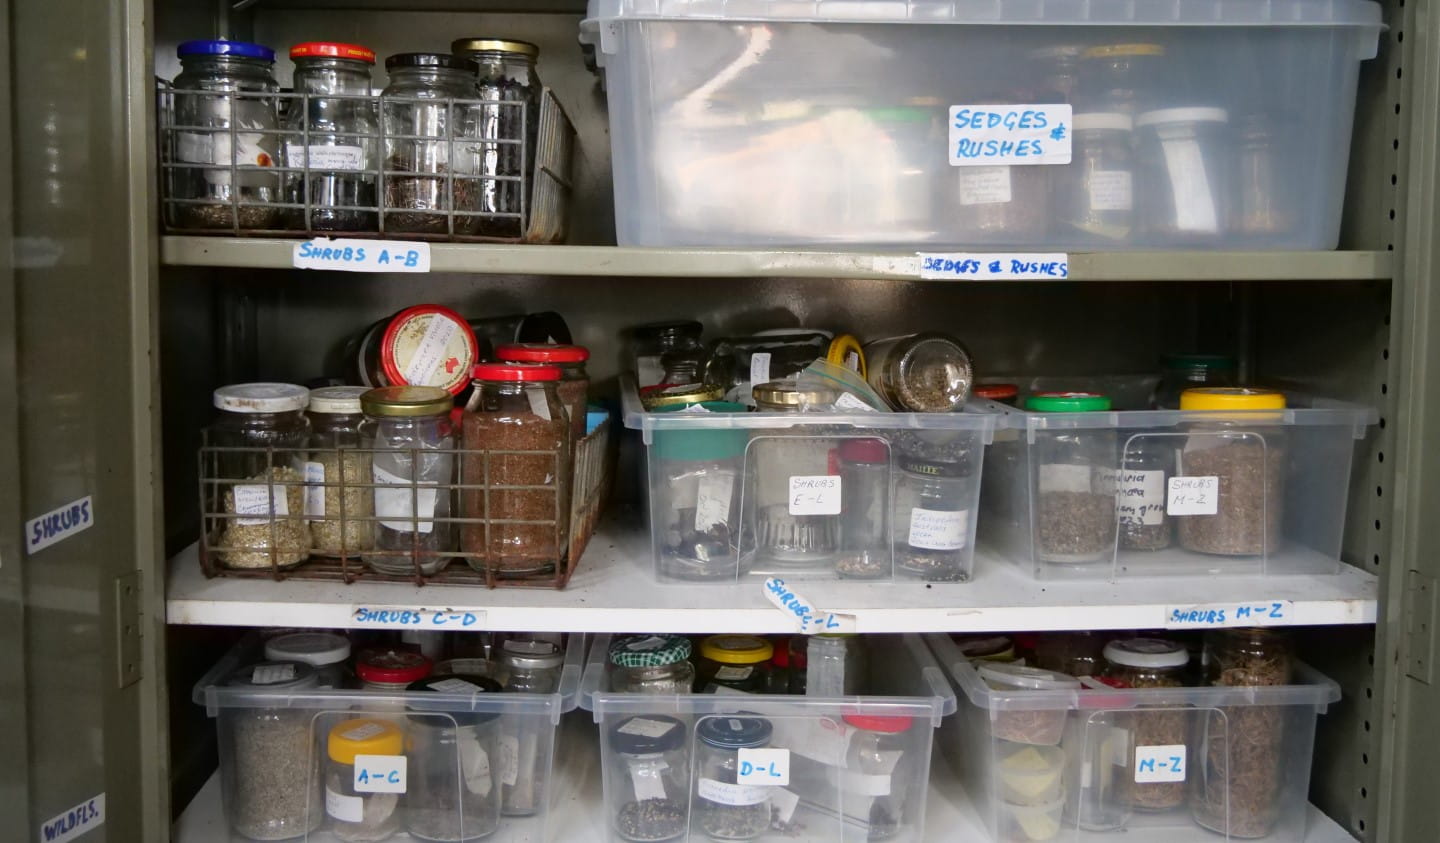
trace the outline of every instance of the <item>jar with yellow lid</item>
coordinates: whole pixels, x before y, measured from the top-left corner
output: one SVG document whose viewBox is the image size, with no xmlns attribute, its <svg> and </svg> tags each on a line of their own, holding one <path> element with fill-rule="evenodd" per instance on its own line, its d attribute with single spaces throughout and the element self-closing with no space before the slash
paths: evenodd
<svg viewBox="0 0 1440 843">
<path fill-rule="evenodd" d="M 455 432 L 451 419 L 454 398 L 443 388 L 422 386 L 394 386 L 372 389 L 360 397 L 365 420 L 360 429 L 362 448 L 371 450 L 373 509 L 375 517 L 370 548 L 361 557 L 377 573 L 397 576 L 434 575 L 446 566 L 455 550 L 450 499 L 454 481 Z"/>
<path fill-rule="evenodd" d="M 1179 543 L 1188 550 L 1230 556 L 1268 556 L 1280 547 L 1287 453 L 1285 418 L 1286 399 L 1283 393 L 1267 389 L 1215 387 L 1185 390 L 1181 395 L 1180 409 L 1187 412 L 1187 435 L 1180 457 L 1180 469 L 1174 484 L 1184 487 L 1172 490 L 1167 501 L 1168 514 L 1177 522 Z"/>
<path fill-rule="evenodd" d="M 325 785 L 325 803 L 331 831 L 338 840 L 350 842 L 386 840 L 400 830 L 400 792 L 382 792 L 393 771 L 402 766 L 405 747 L 404 732 L 395 724 L 386 720 L 363 718 L 343 721 L 332 727 L 328 734 Z M 371 791 L 367 782 L 373 778 L 378 790 Z M 362 766 L 357 775 L 357 760 Z"/>
<path fill-rule="evenodd" d="M 1142 111 L 1161 105 L 1156 99 L 1158 92 L 1174 90 L 1173 86 L 1166 86 L 1165 81 L 1169 65 L 1165 46 L 1149 42 L 1130 42 L 1091 46 L 1081 54 L 1077 100 L 1086 111 L 1118 112 L 1133 116 Z"/>
<path fill-rule="evenodd" d="M 867 378 L 867 363 L 863 347 L 857 338 L 850 334 L 840 334 L 832 340 L 826 354 L 826 361 L 841 366 L 854 372 L 862 379 Z"/>
<path fill-rule="evenodd" d="M 702 640 L 699 647 L 700 658 L 696 667 L 696 692 L 713 691 L 718 686 L 746 693 L 762 693 L 766 684 L 766 665 L 774 655 L 774 647 L 770 642 L 760 637 L 748 635 L 713 635 Z"/>
<path fill-rule="evenodd" d="M 478 234 L 516 239 L 524 234 L 526 222 L 524 212 L 528 203 L 523 191 L 532 182 L 542 89 L 535 67 L 540 48 L 531 42 L 491 37 L 455 39 L 450 53 L 474 67 L 479 107 L 479 124 L 484 141 L 478 143 L 481 179 L 478 183 L 480 193 Z"/>
<path fill-rule="evenodd" d="M 747 523 L 755 525 L 756 571 L 765 566 L 790 570 L 821 571 L 832 566 L 841 544 L 842 481 L 836 465 L 832 471 L 831 451 L 836 445 L 835 428 L 799 424 L 793 426 L 759 428 L 751 439 L 746 458 L 747 474 L 752 484 L 753 509 L 747 515 Z M 821 388 L 801 388 L 793 379 L 760 384 L 752 389 L 757 408 L 764 413 L 801 413 L 805 406 L 833 404 L 840 392 Z"/>
</svg>

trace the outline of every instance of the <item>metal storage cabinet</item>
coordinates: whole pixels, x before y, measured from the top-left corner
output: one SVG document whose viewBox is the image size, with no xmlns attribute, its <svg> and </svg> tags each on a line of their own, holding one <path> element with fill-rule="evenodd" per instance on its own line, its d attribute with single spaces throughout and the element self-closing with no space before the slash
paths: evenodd
<svg viewBox="0 0 1440 843">
<path fill-rule="evenodd" d="M 153 77 L 173 77 L 177 41 L 220 34 L 286 45 L 310 36 L 369 41 L 381 54 L 490 28 L 542 44 L 542 76 L 559 94 L 581 133 L 571 239 L 582 244 L 612 243 L 605 111 L 574 45 L 580 0 L 519 3 L 431 0 L 405 8 L 384 0 L 0 2 L 0 29 L 12 60 L 4 66 L 0 229 L 9 293 L 0 303 L 0 474 L 0 683 L 5 722 L 0 757 L 28 759 L 0 773 L 0 838 L 35 840 L 53 817 L 91 840 L 162 841 L 204 766 L 174 771 L 181 797 L 171 804 L 170 740 L 186 751 L 198 738 L 189 704 L 167 690 L 167 670 L 182 692 L 207 657 L 201 625 L 347 625 L 350 605 L 377 595 L 357 590 L 338 603 L 320 587 L 201 580 L 193 555 L 193 456 L 212 385 L 256 376 L 305 377 L 347 332 L 418 299 L 485 309 L 553 306 L 585 317 L 579 340 L 607 349 L 618 326 L 685 312 L 730 331 L 754 327 L 766 311 L 894 329 L 916 313 L 942 315 L 994 369 L 1015 368 L 1036 347 L 1050 372 L 1118 371 L 1155 357 L 1169 337 L 1227 342 L 1253 373 L 1380 408 L 1383 424 L 1363 445 L 1352 490 L 1344 557 L 1358 569 L 1334 580 L 1271 583 L 1271 596 L 1295 600 L 1311 661 L 1342 684 L 1346 698 L 1321 721 L 1311 800 L 1360 839 L 1398 842 L 1433 840 L 1440 812 L 1429 785 L 1440 777 L 1432 714 L 1440 706 L 1433 644 L 1440 556 L 1440 383 L 1430 362 L 1440 356 L 1436 193 L 1440 190 L 1440 21 L 1413 0 L 1384 0 L 1390 29 L 1362 76 L 1341 251 L 1292 253 L 1177 252 L 1074 255 L 1070 283 L 967 286 L 916 280 L 913 254 L 437 245 L 430 277 L 339 277 L 290 269 L 290 241 L 161 236 L 156 221 Z M 591 551 L 570 594 L 445 592 L 436 596 L 486 607 L 488 627 L 541 625 L 575 631 L 658 630 L 776 631 L 781 619 L 752 592 L 656 592 L 630 563 L 625 534 L 610 552 Z M 1175 596 L 1162 586 L 1048 588 L 996 578 L 951 592 L 934 589 L 866 595 L 818 588 L 812 596 L 856 613 L 867 631 L 912 631 L 1141 625 Z M 94 525 L 45 548 L 27 552 L 25 522 L 89 496 Z M 1097 345 L 1072 315 L 1086 311 L 1152 327 Z M 603 353 L 591 372 L 598 381 L 614 376 L 618 353 Z M 1195 602 L 1248 596 L 1221 582 Z"/>
</svg>

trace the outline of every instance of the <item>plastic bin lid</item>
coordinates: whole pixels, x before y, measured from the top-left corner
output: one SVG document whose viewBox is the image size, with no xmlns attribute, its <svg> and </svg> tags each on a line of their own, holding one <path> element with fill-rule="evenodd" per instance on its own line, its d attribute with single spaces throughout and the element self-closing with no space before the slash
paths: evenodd
<svg viewBox="0 0 1440 843">
<path fill-rule="evenodd" d="M 749 431 L 743 429 L 721 428 L 706 429 L 698 428 L 694 430 L 654 432 L 653 446 L 656 458 L 686 461 L 716 461 L 732 459 L 743 455 L 749 440 Z M 655 407 L 649 411 L 655 413 L 745 413 L 749 408 L 737 402 L 715 401 L 704 401 L 697 404 L 680 404 Z"/>
<path fill-rule="evenodd" d="M 476 695 L 502 693 L 503 689 L 499 682 L 489 677 L 470 675 L 442 674 L 427 677 L 411 683 L 406 688 L 406 692 L 415 692 L 421 699 L 427 693 Z M 406 707 L 409 711 L 423 713 L 413 713 L 408 717 L 412 722 L 438 724 L 436 716 L 422 712 L 442 712 L 453 718 L 457 726 L 472 726 L 490 722 L 500 718 L 500 711 L 453 712 L 450 705 L 427 706 L 420 698 L 407 701 Z"/>
<path fill-rule="evenodd" d="M 1169 668 L 1182 667 L 1188 664 L 1190 660 L 1189 652 L 1184 645 L 1178 642 L 1152 638 L 1135 638 L 1112 641 L 1106 645 L 1103 651 L 1104 658 L 1110 663 L 1139 668 Z"/>
<path fill-rule="evenodd" d="M 272 413 L 302 411 L 307 407 L 310 393 L 305 387 L 293 384 L 262 382 L 222 386 L 213 392 L 213 406 L 225 411 L 237 413 Z"/>
<path fill-rule="evenodd" d="M 296 661 L 269 660 L 240 668 L 230 674 L 224 684 L 231 687 L 240 687 L 296 690 L 317 687 L 318 678 L 315 668 L 311 665 Z"/>
<path fill-rule="evenodd" d="M 625 719 L 609 732 L 610 747 L 617 752 L 633 755 L 653 754 L 677 750 L 685 744 L 686 728 L 682 721 L 674 717 L 656 714 L 643 714 Z"/>
<path fill-rule="evenodd" d="M 316 666 L 325 666 L 346 661 L 351 656 L 351 642 L 343 636 L 326 632 L 298 632 L 280 635 L 268 640 L 264 646 L 266 659 L 278 661 L 294 661 Z"/>
<path fill-rule="evenodd" d="M 773 725 L 768 719 L 750 716 L 721 715 L 704 719 L 696 728 L 696 735 L 702 742 L 713 747 L 729 749 L 750 748 L 762 746 L 768 743 L 773 732 Z"/>
<path fill-rule="evenodd" d="M 1067 674 L 1011 663 L 995 662 L 986 662 L 975 666 L 978 675 L 989 684 L 1024 690 L 1061 690 L 1078 689 L 1083 685 L 1079 680 Z"/>
<path fill-rule="evenodd" d="M 770 660 L 774 654 L 774 647 L 770 642 L 756 636 L 727 634 L 710 636 L 701 641 L 700 656 L 724 664 L 752 664 Z"/>
</svg>

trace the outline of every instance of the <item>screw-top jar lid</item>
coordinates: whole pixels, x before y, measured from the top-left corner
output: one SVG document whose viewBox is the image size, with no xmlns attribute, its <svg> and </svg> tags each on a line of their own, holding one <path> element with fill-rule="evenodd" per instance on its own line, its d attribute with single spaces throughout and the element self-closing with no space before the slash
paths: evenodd
<svg viewBox="0 0 1440 843">
<path fill-rule="evenodd" d="M 686 637 L 675 635 L 629 635 L 613 640 L 608 654 L 610 663 L 619 667 L 638 668 L 661 667 L 688 660 L 692 652 L 692 644 Z"/>
<path fill-rule="evenodd" d="M 884 464 L 890 461 L 890 449 L 888 444 L 885 440 L 877 438 L 857 438 L 843 440 L 837 449 L 839 459 L 844 462 L 870 464 Z"/>
<path fill-rule="evenodd" d="M 454 397 L 447 391 L 438 387 L 418 386 L 390 386 L 368 390 L 361 396 L 361 404 L 365 415 L 392 418 L 396 417 L 411 418 L 447 414 L 454 408 Z"/>
<path fill-rule="evenodd" d="M 794 379 L 785 379 L 752 386 L 752 396 L 757 403 L 796 409 L 806 405 L 832 405 L 842 392 L 838 390 L 823 388 L 808 388 L 802 389 Z"/>
<path fill-rule="evenodd" d="M 1026 410 L 1038 412 L 1078 412 L 1107 411 L 1111 409 L 1111 399 L 1107 396 L 1096 393 L 1082 392 L 1044 392 L 1031 395 L 1026 401 Z"/>
<path fill-rule="evenodd" d="M 318 683 L 318 676 L 314 666 L 295 660 L 268 660 L 240 668 L 229 675 L 224 684 L 232 687 L 241 686 L 259 689 L 282 689 L 297 690 L 315 687 Z"/>
<path fill-rule="evenodd" d="M 359 718 L 340 722 L 330 730 L 327 742 L 327 753 L 330 759 L 338 763 L 353 766 L 358 755 L 401 755 L 404 751 L 404 736 L 399 726 L 389 721 L 369 718 Z"/>
<path fill-rule="evenodd" d="M 590 358 L 590 351 L 583 346 L 573 345 L 532 343 L 515 343 L 500 345 L 496 350 L 496 359 L 506 362 L 549 363 L 571 364 L 584 362 Z"/>
<path fill-rule="evenodd" d="M 702 742 L 713 747 L 727 749 L 750 748 L 762 746 L 769 742 L 773 732 L 773 725 L 769 720 L 758 717 L 720 715 L 707 718 L 696 727 L 696 735 Z"/>
<path fill-rule="evenodd" d="M 369 48 L 358 45 L 336 42 L 306 42 L 292 46 L 290 53 L 290 59 L 313 58 L 333 58 L 355 60 L 374 65 L 375 61 L 375 52 Z"/>
<path fill-rule="evenodd" d="M 495 382 L 539 382 L 558 381 L 562 376 L 562 371 L 555 366 L 531 363 L 479 363 L 472 368 L 472 377 L 476 380 Z"/>
<path fill-rule="evenodd" d="M 913 724 L 914 718 L 907 715 L 871 715 L 855 713 L 841 715 L 844 723 L 868 731 L 889 734 L 897 734 L 907 731 Z"/>
<path fill-rule="evenodd" d="M 471 675 L 436 674 L 410 683 L 406 688 L 407 692 L 468 695 L 497 694 L 504 692 L 502 687 L 494 678 Z M 486 711 L 452 712 L 452 704 L 438 704 L 428 705 L 421 699 L 410 699 L 405 706 L 411 712 L 443 712 L 445 716 L 443 722 L 433 714 L 413 713 L 409 715 L 410 722 L 440 726 L 449 726 L 452 717 L 455 725 L 464 726 L 473 726 L 497 720 L 500 716 L 499 711 Z"/>
<path fill-rule="evenodd" d="M 1188 650 L 1182 643 L 1162 639 L 1146 638 L 1135 638 L 1111 641 L 1104 647 L 1103 655 L 1107 662 L 1124 666 L 1140 668 L 1171 668 L 1182 667 L 1188 664 L 1190 658 Z"/>
<path fill-rule="evenodd" d="M 1085 59 L 1145 56 L 1163 56 L 1167 53 L 1163 45 L 1152 43 L 1119 43 L 1121 44 L 1104 45 L 1087 48 L 1082 55 Z"/>
<path fill-rule="evenodd" d="M 399 68 L 430 68 L 472 70 L 474 66 L 471 61 L 449 54 L 415 52 L 394 54 L 387 57 L 384 63 L 387 70 Z"/>
<path fill-rule="evenodd" d="M 1166 124 L 1196 122 L 1226 123 L 1229 119 L 1228 112 L 1222 107 L 1185 107 L 1154 110 L 1140 114 L 1135 120 L 1135 128 Z"/>
<path fill-rule="evenodd" d="M 281 383 L 248 383 L 223 386 L 213 392 L 213 402 L 215 407 L 228 412 L 256 414 L 303 411 L 308 404 L 310 391 L 303 386 Z"/>
<path fill-rule="evenodd" d="M 897 465 L 902 471 L 927 477 L 939 477 L 950 478 L 963 476 L 968 466 L 968 462 L 927 459 L 901 453 L 897 459 Z"/>
<path fill-rule="evenodd" d="M 998 662 L 985 662 L 975 666 L 979 677 L 993 687 L 997 685 L 1007 688 L 1026 690 L 1063 690 L 1079 688 L 1082 684 L 1079 680 L 1066 674 L 1012 663 Z"/>
<path fill-rule="evenodd" d="M 977 384 L 971 392 L 978 398 L 995 401 L 1003 401 L 1017 398 L 1019 391 L 1017 384 L 1003 383 L 997 384 Z"/>
<path fill-rule="evenodd" d="M 702 657 L 724 664 L 754 664 L 767 661 L 774 655 L 774 646 L 765 639 L 749 635 L 713 635 L 701 640 L 700 653 Z"/>
<path fill-rule="evenodd" d="M 1075 131 L 1100 130 L 1131 131 L 1135 123 L 1129 114 L 1116 112 L 1090 112 L 1073 114 L 1072 127 Z"/>
<path fill-rule="evenodd" d="M 267 659 L 294 661 L 316 666 L 323 666 L 345 662 L 351 656 L 351 642 L 343 636 L 326 632 L 297 632 L 276 636 L 266 641 L 264 651 Z"/>
<path fill-rule="evenodd" d="M 682 721 L 674 717 L 657 714 L 644 714 L 630 717 L 620 722 L 609 734 L 610 747 L 617 752 L 630 755 L 645 755 L 673 751 L 681 748 L 685 744 L 686 728 Z"/>
<path fill-rule="evenodd" d="M 456 54 L 478 52 L 505 52 L 521 54 L 534 58 L 538 57 L 539 47 L 532 43 L 518 40 L 477 37 L 475 38 L 465 38 L 454 40 L 451 45 L 451 51 Z"/>
<path fill-rule="evenodd" d="M 408 684 L 426 678 L 432 672 L 432 663 L 429 658 L 419 653 L 402 650 L 364 650 L 357 656 L 356 677 L 363 681 L 391 684 Z"/>
<path fill-rule="evenodd" d="M 682 408 L 700 404 L 708 404 L 721 401 L 726 391 L 724 387 L 696 383 L 676 386 L 665 386 L 657 385 L 641 388 L 640 395 L 642 403 L 648 411 L 657 412 L 670 407 Z"/>
<path fill-rule="evenodd" d="M 1181 394 L 1180 410 L 1189 410 L 1225 411 L 1234 410 L 1274 410 L 1285 409 L 1286 401 L 1284 393 L 1279 391 L 1266 389 L 1238 387 L 1202 387 L 1183 390 Z"/>
<path fill-rule="evenodd" d="M 449 308 L 437 305 L 419 305 L 402 310 L 386 326 L 381 340 L 380 359 L 384 376 L 390 384 L 438 386 L 456 395 L 468 385 L 470 370 L 478 356 L 478 345 L 468 321 Z"/>
<path fill-rule="evenodd" d="M 972 660 L 991 660 L 1003 662 L 1014 661 L 1014 644 L 1011 638 L 1007 636 L 982 635 L 952 637 L 961 654 Z"/>
<path fill-rule="evenodd" d="M 652 456 L 657 459 L 699 462 L 704 461 L 724 461 L 743 456 L 749 441 L 749 431 L 742 428 L 705 428 L 692 430 L 658 430 L 654 433 Z M 668 414 L 681 413 L 697 406 L 712 414 L 738 414 L 747 412 L 748 408 L 738 402 L 703 401 L 698 403 L 680 403 L 663 405 L 651 408 L 651 412 Z"/>
<path fill-rule="evenodd" d="M 553 669 L 563 666 L 565 655 L 554 642 L 541 639 L 511 638 L 505 641 L 501 649 L 503 659 L 513 666 L 524 669 Z"/>
<path fill-rule="evenodd" d="M 337 386 L 315 389 L 310 392 L 308 409 L 310 413 L 323 414 L 357 414 L 362 413 L 361 398 L 370 388 L 362 386 Z"/>
<path fill-rule="evenodd" d="M 227 56 L 262 60 L 268 62 L 274 62 L 275 53 L 273 49 L 262 45 L 247 42 L 223 40 L 193 40 L 180 43 L 177 49 L 177 56 L 182 59 L 191 56 Z"/>
</svg>

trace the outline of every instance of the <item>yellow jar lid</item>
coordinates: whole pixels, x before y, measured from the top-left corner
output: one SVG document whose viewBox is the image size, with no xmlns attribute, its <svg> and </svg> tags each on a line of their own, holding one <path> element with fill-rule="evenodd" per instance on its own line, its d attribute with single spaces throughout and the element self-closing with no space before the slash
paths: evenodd
<svg viewBox="0 0 1440 843">
<path fill-rule="evenodd" d="M 642 404 L 648 411 L 663 407 L 682 406 L 722 400 L 726 394 L 723 387 L 700 384 L 669 387 L 664 389 L 654 388 L 641 394 Z"/>
<path fill-rule="evenodd" d="M 773 645 L 764 639 L 755 636 L 743 635 L 714 635 L 706 638 L 701 642 L 700 653 L 702 657 L 722 664 L 753 664 L 767 661 L 772 658 L 774 651 Z"/>
<path fill-rule="evenodd" d="M 1087 48 L 1083 54 L 1083 58 L 1104 58 L 1142 56 L 1163 56 L 1166 52 L 1163 45 L 1152 43 L 1123 43 Z"/>
<path fill-rule="evenodd" d="M 445 389 L 429 386 L 388 386 L 369 390 L 359 398 L 364 414 L 380 417 L 420 417 L 447 414 L 454 406 L 454 397 Z"/>
<path fill-rule="evenodd" d="M 1187 389 L 1182 392 L 1180 402 L 1180 410 L 1230 411 L 1286 409 L 1285 394 L 1275 390 L 1251 388 L 1207 387 Z"/>
<path fill-rule="evenodd" d="M 835 337 L 832 341 L 827 352 L 826 360 L 831 363 L 842 366 L 855 372 L 863 379 L 867 377 L 867 371 L 866 360 L 860 343 L 857 338 L 849 334 L 842 334 Z"/>
<path fill-rule="evenodd" d="M 339 723 L 331 729 L 328 738 L 328 754 L 330 759 L 340 764 L 353 765 L 357 755 L 399 755 L 403 753 L 404 745 L 403 734 L 397 725 L 387 721 L 372 719 L 354 719 Z"/>
</svg>

